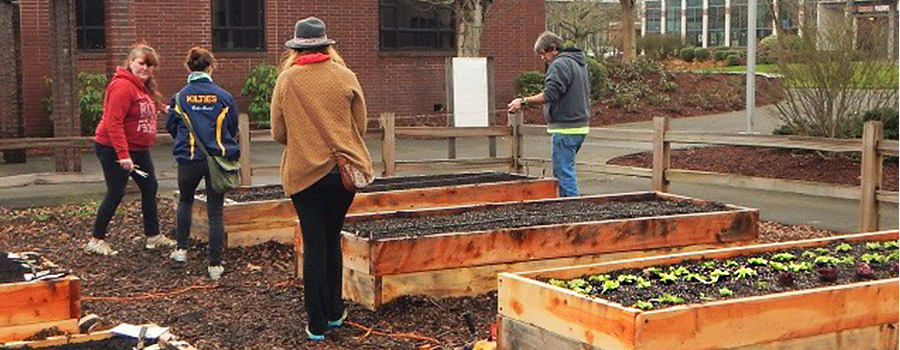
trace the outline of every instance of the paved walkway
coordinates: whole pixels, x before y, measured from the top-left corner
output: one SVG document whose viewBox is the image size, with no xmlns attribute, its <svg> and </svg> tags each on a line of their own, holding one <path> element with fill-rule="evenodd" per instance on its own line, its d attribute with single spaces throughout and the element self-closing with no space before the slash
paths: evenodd
<svg viewBox="0 0 900 350">
<path fill-rule="evenodd" d="M 697 184 L 673 183 L 670 187 L 670 192 L 744 206 L 760 208 L 762 219 L 792 224 L 806 224 L 822 228 L 848 232 L 856 230 L 858 219 L 858 201 L 835 199 L 770 191 L 750 190 L 729 187 Z M 17 207 L 103 199 L 104 185 L 99 182 L 59 185 L 34 185 L 0 189 L 0 206 Z M 741 111 L 722 114 L 670 120 L 671 130 L 682 130 L 716 132 L 743 132 L 746 128 L 745 112 Z M 613 175 L 585 174 L 578 179 L 583 194 L 593 194 L 644 191 L 651 188 L 649 179 Z M 588 140 L 577 157 L 580 162 L 603 163 L 614 157 L 652 149 L 649 143 Z M 403 160 L 438 159 L 447 157 L 447 140 L 401 140 L 397 142 L 396 158 Z M 177 186 L 174 180 L 175 165 L 168 146 L 159 146 L 152 150 L 158 173 L 161 177 L 160 196 L 170 196 Z M 52 171 L 52 159 L 47 156 L 31 156 L 27 164 L 0 164 L 0 176 Z M 271 142 L 258 141 L 252 144 L 252 160 L 255 166 L 280 164 L 282 146 Z M 458 139 L 457 154 L 460 158 L 487 157 L 489 152 L 484 138 Z M 527 137 L 525 143 L 525 157 L 550 157 L 549 137 Z M 777 115 L 772 106 L 758 109 L 755 132 L 769 134 L 777 125 Z M 898 205 L 881 205 L 881 228 L 898 228 Z M 276 168 L 254 171 L 254 184 L 280 183 Z M 99 179 L 101 174 L 97 158 L 87 153 L 82 160 L 85 175 Z M 613 126 L 624 129 L 652 129 L 652 122 L 640 122 Z M 370 139 L 367 143 L 373 159 L 380 159 L 380 141 Z M 498 144 L 498 156 L 508 156 L 507 140 L 499 139 Z M 551 169 L 531 168 L 529 172 L 534 175 L 551 175 Z"/>
</svg>

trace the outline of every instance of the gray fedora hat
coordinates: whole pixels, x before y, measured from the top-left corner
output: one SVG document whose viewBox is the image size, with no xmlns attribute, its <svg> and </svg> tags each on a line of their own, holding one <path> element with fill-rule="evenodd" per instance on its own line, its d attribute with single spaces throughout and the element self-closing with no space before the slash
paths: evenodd
<svg viewBox="0 0 900 350">
<path fill-rule="evenodd" d="M 289 48 L 296 49 L 310 49 L 335 44 L 335 41 L 328 38 L 325 34 L 325 25 L 323 21 L 315 17 L 309 17 L 304 19 L 297 21 L 295 25 L 295 37 L 284 44 Z"/>
</svg>

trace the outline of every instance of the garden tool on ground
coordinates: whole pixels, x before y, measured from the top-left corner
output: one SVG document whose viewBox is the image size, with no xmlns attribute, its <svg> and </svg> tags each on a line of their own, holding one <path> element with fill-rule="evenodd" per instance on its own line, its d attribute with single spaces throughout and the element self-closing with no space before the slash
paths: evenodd
<svg viewBox="0 0 900 350">
<path fill-rule="evenodd" d="M 134 350 L 143 350 L 144 348 L 144 341 L 147 331 L 147 326 L 141 326 L 138 337 L 138 341 L 137 345 L 132 349 Z"/>
</svg>

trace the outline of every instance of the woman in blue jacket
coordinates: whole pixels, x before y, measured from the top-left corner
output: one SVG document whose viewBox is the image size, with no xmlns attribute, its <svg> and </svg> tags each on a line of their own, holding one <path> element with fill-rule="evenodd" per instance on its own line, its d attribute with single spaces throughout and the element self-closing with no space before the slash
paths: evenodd
<svg viewBox="0 0 900 350">
<path fill-rule="evenodd" d="M 191 211 L 196 189 L 202 179 L 206 179 L 205 183 L 208 207 L 209 237 L 209 261 L 208 272 L 211 279 L 218 280 L 224 271 L 221 259 L 224 237 L 222 209 L 225 194 L 215 192 L 212 187 L 205 153 L 197 147 L 205 147 L 210 155 L 222 156 L 234 160 L 240 157 L 239 145 L 236 140 L 238 132 L 238 108 L 232 96 L 213 82 L 211 76 L 215 63 L 213 55 L 208 51 L 199 47 L 195 47 L 189 50 L 186 62 L 186 66 L 190 73 L 185 86 L 172 99 L 169 106 L 169 115 L 166 127 L 174 139 L 173 154 L 178 164 L 178 173 L 179 201 L 177 209 L 176 229 L 177 247 L 169 257 L 178 262 L 186 262 L 191 224 Z M 188 118 L 194 130 L 196 137 L 188 130 L 184 118 Z"/>
</svg>

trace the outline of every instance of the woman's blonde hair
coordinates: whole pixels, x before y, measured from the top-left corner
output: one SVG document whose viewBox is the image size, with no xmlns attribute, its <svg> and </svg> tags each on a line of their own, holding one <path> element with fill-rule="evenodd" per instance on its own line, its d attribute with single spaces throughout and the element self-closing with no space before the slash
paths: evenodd
<svg viewBox="0 0 900 350">
<path fill-rule="evenodd" d="M 155 50 L 145 43 L 135 43 L 132 47 L 124 63 L 125 68 L 130 71 L 130 64 L 140 55 L 144 58 L 144 62 L 149 66 L 154 67 L 159 67 L 159 58 Z M 157 83 L 153 75 L 150 75 L 144 83 L 145 87 L 153 98 L 158 101 L 161 100 L 161 95 L 158 90 Z"/>
<path fill-rule="evenodd" d="M 282 55 L 282 62 L 279 68 L 279 73 L 289 69 L 294 63 L 299 56 L 315 53 L 323 53 L 329 55 L 332 61 L 346 67 L 345 62 L 339 53 L 334 47 L 333 44 L 318 48 L 301 50 L 297 49 L 287 49 Z"/>
</svg>

